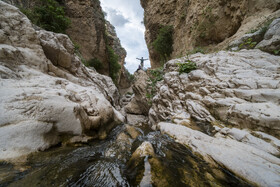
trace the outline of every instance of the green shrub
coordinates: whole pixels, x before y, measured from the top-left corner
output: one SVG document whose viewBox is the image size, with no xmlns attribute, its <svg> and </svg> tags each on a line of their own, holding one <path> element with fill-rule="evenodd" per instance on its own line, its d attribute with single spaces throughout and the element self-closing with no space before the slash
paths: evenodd
<svg viewBox="0 0 280 187">
<path fill-rule="evenodd" d="M 257 44 L 257 42 L 254 42 L 252 38 L 248 38 L 245 42 L 239 45 L 239 48 L 242 49 L 253 49 Z"/>
<path fill-rule="evenodd" d="M 70 19 L 65 16 L 65 14 L 64 10 L 62 6 L 60 6 L 58 2 L 54 0 L 36 0 L 38 1 L 38 5 L 31 9 L 27 9 L 21 8 L 20 9 L 31 21 L 34 24 L 46 30 L 55 32 L 60 33 L 65 33 L 66 29 L 69 27 L 70 23 Z"/>
<path fill-rule="evenodd" d="M 112 48 L 113 47 L 107 46 L 107 50 L 109 65 L 109 74 L 115 84 L 117 84 L 117 79 L 119 71 L 121 68 L 120 64 L 118 62 L 118 56 L 117 56 Z"/>
<path fill-rule="evenodd" d="M 173 51 L 173 46 L 172 48 L 173 42 L 173 27 L 171 26 L 163 26 L 159 31 L 159 32 L 156 39 L 152 42 L 152 45 L 156 52 L 158 52 L 162 60 L 162 61 L 166 62 L 167 60 L 170 56 Z"/>
<path fill-rule="evenodd" d="M 163 67 L 159 67 L 161 68 L 154 69 L 149 71 L 148 76 L 149 74 L 149 83 L 147 85 L 147 92 L 146 96 L 150 104 L 153 102 L 151 101 L 154 96 L 155 96 L 156 92 L 156 86 L 157 82 L 163 80 L 163 74 L 164 76 Z"/>
<path fill-rule="evenodd" d="M 179 71 L 180 75 L 182 73 L 188 73 L 192 71 L 192 70 L 196 70 L 197 68 L 197 67 L 196 63 L 190 60 L 186 60 L 188 61 L 184 63 L 177 63 L 177 64 L 179 67 Z"/>
<path fill-rule="evenodd" d="M 280 55 L 280 50 L 275 50 L 273 51 L 274 55 Z"/>
<path fill-rule="evenodd" d="M 103 67 L 103 65 L 101 61 L 97 58 L 94 58 L 92 59 L 88 61 L 87 61 L 86 65 L 92 67 L 93 67 L 98 71 L 102 69 Z"/>
</svg>

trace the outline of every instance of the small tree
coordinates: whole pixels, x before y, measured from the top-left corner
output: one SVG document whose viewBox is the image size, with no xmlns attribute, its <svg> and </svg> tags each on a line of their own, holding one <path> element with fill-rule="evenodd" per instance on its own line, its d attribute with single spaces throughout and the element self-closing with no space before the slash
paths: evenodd
<svg viewBox="0 0 280 187">
<path fill-rule="evenodd" d="M 153 48 L 158 52 L 161 58 L 165 63 L 170 56 L 173 51 L 173 46 L 172 48 L 173 42 L 173 27 L 171 26 L 163 26 L 159 31 L 157 37 L 152 43 Z"/>
</svg>

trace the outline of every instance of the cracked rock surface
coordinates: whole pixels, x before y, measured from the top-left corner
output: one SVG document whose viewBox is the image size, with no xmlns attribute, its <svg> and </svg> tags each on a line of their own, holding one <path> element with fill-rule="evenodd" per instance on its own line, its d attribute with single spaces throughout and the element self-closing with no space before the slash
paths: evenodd
<svg viewBox="0 0 280 187">
<path fill-rule="evenodd" d="M 192 119 L 212 123 L 218 120 L 230 125 L 240 128 L 246 128 L 265 132 L 279 137 L 280 133 L 280 70 L 280 57 L 259 51 L 261 50 L 243 50 L 239 52 L 233 52 L 221 51 L 217 53 L 203 55 L 199 53 L 194 55 L 190 56 L 190 60 L 196 62 L 198 69 L 191 72 L 179 74 L 177 63 L 183 63 L 188 59 L 185 57 L 169 61 L 165 66 L 165 71 L 164 80 L 157 84 L 158 93 L 153 99 L 153 105 L 149 112 L 150 123 L 155 125 L 155 122 L 172 120 L 175 115 L 182 113 L 188 113 Z"/>
<path fill-rule="evenodd" d="M 118 91 L 110 78 L 99 74 L 92 70 L 85 67 L 74 53 L 74 47 L 70 39 L 66 35 L 49 32 L 41 30 L 35 31 L 30 22 L 17 8 L 0 1 L 0 112 L 0 160 L 15 158 L 39 150 L 44 150 L 60 142 L 63 135 L 78 136 L 88 135 L 97 138 L 102 139 L 106 138 L 108 131 L 125 119 L 117 110 L 119 97 Z"/>
</svg>

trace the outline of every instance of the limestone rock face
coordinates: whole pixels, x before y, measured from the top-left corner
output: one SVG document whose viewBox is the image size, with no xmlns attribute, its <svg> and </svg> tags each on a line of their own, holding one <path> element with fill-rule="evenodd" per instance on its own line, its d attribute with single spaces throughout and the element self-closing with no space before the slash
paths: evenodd
<svg viewBox="0 0 280 187">
<path fill-rule="evenodd" d="M 176 119 L 183 120 L 177 117 L 180 114 L 190 114 L 190 116 L 186 115 L 181 115 L 188 121 L 190 117 L 193 119 L 207 123 L 212 123 L 218 120 L 236 127 L 247 128 L 265 132 L 280 137 L 280 106 L 279 102 L 280 98 L 280 79 L 279 75 L 280 61 L 280 57 L 268 54 L 259 50 L 243 50 L 239 52 L 231 52 L 221 51 L 217 53 L 203 55 L 199 53 L 190 56 L 190 60 L 197 63 L 198 68 L 188 73 L 179 74 L 177 63 L 184 63 L 188 58 L 175 59 L 170 61 L 165 64 L 165 69 L 164 80 L 157 84 L 157 90 L 158 94 L 153 98 L 153 104 L 149 112 L 150 123 L 155 124 L 160 121 L 168 121 Z"/>
<path fill-rule="evenodd" d="M 118 55 L 119 59 L 119 63 L 121 67 L 117 82 L 120 88 L 126 88 L 130 86 L 130 82 L 128 81 L 125 73 L 124 60 L 126 56 L 126 50 L 121 46 L 120 41 L 116 34 L 115 29 L 107 20 L 106 22 L 99 0 L 94 1 L 92 0 L 87 0 L 83 1 L 73 0 L 67 1 L 63 0 L 59 1 L 60 5 L 64 7 L 66 16 L 70 18 L 71 22 L 70 27 L 66 31 L 66 33 L 71 39 L 79 48 L 80 55 L 87 61 L 97 58 L 102 63 L 102 67 L 99 72 L 105 75 L 109 75 L 109 64 L 107 51 L 106 46 L 107 45 L 113 48 L 114 52 Z M 23 7 L 27 9 L 32 9 L 39 2 L 36 0 L 4 0 L 11 4 L 19 7 Z M 69 57 L 64 56 L 62 50 L 60 56 L 61 64 L 64 58 L 66 62 L 69 61 Z M 56 51 L 48 51 L 47 47 L 45 46 L 47 52 L 46 56 Z"/>
<path fill-rule="evenodd" d="M 115 27 L 108 21 L 106 21 L 106 28 L 108 43 L 109 47 L 110 45 L 114 51 L 118 56 L 119 57 L 118 62 L 121 66 L 121 68 L 119 72 L 117 83 L 118 83 L 118 87 L 121 89 L 129 88 L 131 85 L 131 83 L 128 78 L 126 73 L 125 64 L 126 51 L 125 50 L 122 46 L 118 37 L 117 36 L 115 29 Z"/>
<path fill-rule="evenodd" d="M 280 18 L 276 19 L 270 24 L 270 25 L 267 32 L 265 33 L 264 38 L 256 47 L 257 48 L 259 48 L 264 51 L 268 52 L 273 53 L 277 51 L 278 51 L 279 54 L 280 48 Z"/>
<path fill-rule="evenodd" d="M 17 8 L 0 1 L 0 82 L 0 160 L 14 158 L 39 150 L 44 150 L 61 141 L 60 137 L 65 134 L 78 136 L 87 135 L 101 139 L 106 138 L 108 131 L 117 124 L 124 120 L 123 116 L 117 111 L 119 95 L 116 87 L 110 78 L 99 74 L 92 70 L 85 67 L 74 53 L 74 47 L 71 41 L 66 35 L 49 32 L 41 30 L 35 31 L 30 22 Z"/>
<path fill-rule="evenodd" d="M 106 48 L 106 44 L 105 42 L 106 38 L 105 31 L 106 29 L 104 16 L 100 4 L 99 0 L 97 1 L 87 0 L 83 1 L 75 0 L 71 0 L 69 1 L 64 1 L 66 15 L 70 18 L 71 22 L 70 28 L 68 28 L 66 32 L 71 38 L 74 41 L 80 46 L 80 50 L 82 55 L 85 59 L 85 60 L 89 60 L 95 57 L 99 59 L 103 64 L 104 69 L 102 73 L 109 75 L 109 66 L 107 61 Z"/>
<path fill-rule="evenodd" d="M 185 145 L 191 147 L 194 152 L 201 154 L 204 159 L 211 164 L 220 164 L 238 176 L 255 185 L 262 186 L 278 186 L 280 178 L 279 172 L 280 168 L 280 159 L 273 155 L 273 153 L 279 156 L 279 140 L 267 135 L 267 140 L 271 141 L 271 144 L 260 138 L 258 138 L 245 131 L 233 129 L 222 129 L 213 137 L 207 135 L 201 132 L 179 125 L 161 122 L 158 126 L 162 133 L 170 135 L 180 143 Z M 242 141 L 243 137 L 245 141 Z"/>
<path fill-rule="evenodd" d="M 265 29 L 264 27 L 252 33 L 248 33 L 238 39 L 233 41 L 229 44 L 228 49 L 233 51 L 237 51 L 241 49 L 251 49 L 255 48 L 256 49 L 260 49 L 263 51 L 276 55 L 280 53 L 280 18 L 273 20 L 270 25 L 268 25 Z"/>
<path fill-rule="evenodd" d="M 256 1 L 250 0 L 212 0 L 214 1 L 202 0 L 141 0 L 142 7 L 144 8 L 144 21 L 146 29 L 145 38 L 149 47 L 156 38 L 161 25 L 169 25 L 173 26 L 174 30 L 173 38 L 174 42 L 173 47 L 174 51 L 171 57 L 185 55 L 187 51 L 192 49 L 197 46 L 202 47 L 215 45 L 221 43 L 224 48 L 231 39 L 227 40 L 229 38 L 236 38 L 240 33 L 243 35 L 255 27 L 255 26 L 264 21 L 265 18 L 272 15 L 272 13 L 279 16 L 279 11 L 274 12 L 280 8 L 280 2 L 277 0 L 260 0 Z M 152 68 L 160 66 L 160 58 L 151 46 L 149 48 L 150 57 Z"/>
</svg>

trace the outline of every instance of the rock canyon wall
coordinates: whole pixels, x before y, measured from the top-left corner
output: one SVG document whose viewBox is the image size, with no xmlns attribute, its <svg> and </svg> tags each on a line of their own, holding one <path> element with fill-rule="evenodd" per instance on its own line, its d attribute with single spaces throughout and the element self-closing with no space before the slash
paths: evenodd
<svg viewBox="0 0 280 187">
<path fill-rule="evenodd" d="M 99 65 L 98 72 L 105 75 L 110 75 L 110 60 L 108 54 L 108 47 L 111 47 L 114 51 L 114 52 L 118 57 L 118 62 L 121 67 L 115 82 L 120 88 L 129 87 L 130 83 L 125 73 L 125 69 L 124 65 L 125 61 L 126 53 L 125 49 L 121 46 L 120 42 L 116 34 L 115 29 L 105 18 L 104 13 L 101 7 L 99 0 L 84 0 L 86 1 L 72 0 L 68 1 L 62 0 L 64 1 L 59 1 L 60 5 L 64 7 L 66 17 L 70 19 L 71 23 L 69 27 L 66 31 L 66 33 L 74 44 L 76 49 L 80 54 L 84 63 L 86 63 L 94 59 L 100 61 L 102 65 Z M 40 2 L 37 0 L 4 0 L 13 5 L 27 9 L 30 9 Z"/>
<path fill-rule="evenodd" d="M 182 56 L 185 56 L 187 52 L 191 51 L 196 47 L 213 50 L 226 48 L 229 42 L 240 37 L 251 30 L 254 29 L 270 18 L 279 16 L 280 0 L 232 0 L 228 1 L 224 0 L 215 0 L 213 1 L 203 0 L 141 0 L 141 4 L 144 9 L 144 22 L 146 29 L 145 37 L 149 50 L 152 69 L 161 66 L 160 57 L 151 44 L 156 38 L 161 27 L 168 25 L 173 27 L 173 51 L 171 58 Z"/>
<path fill-rule="evenodd" d="M 78 136 L 82 138 L 86 137 L 104 139 L 112 128 L 124 120 L 123 116 L 116 110 L 119 109 L 119 94 L 117 88 L 109 77 L 99 74 L 95 71 L 85 67 L 82 63 L 80 58 L 75 54 L 75 49 L 73 44 L 67 35 L 55 33 L 39 29 L 35 30 L 28 18 L 15 7 L 1 1 L 0 2 L 0 84 L 0 160 L 4 159 L 15 158 L 39 150 L 44 150 L 60 142 L 66 137 Z"/>
</svg>

